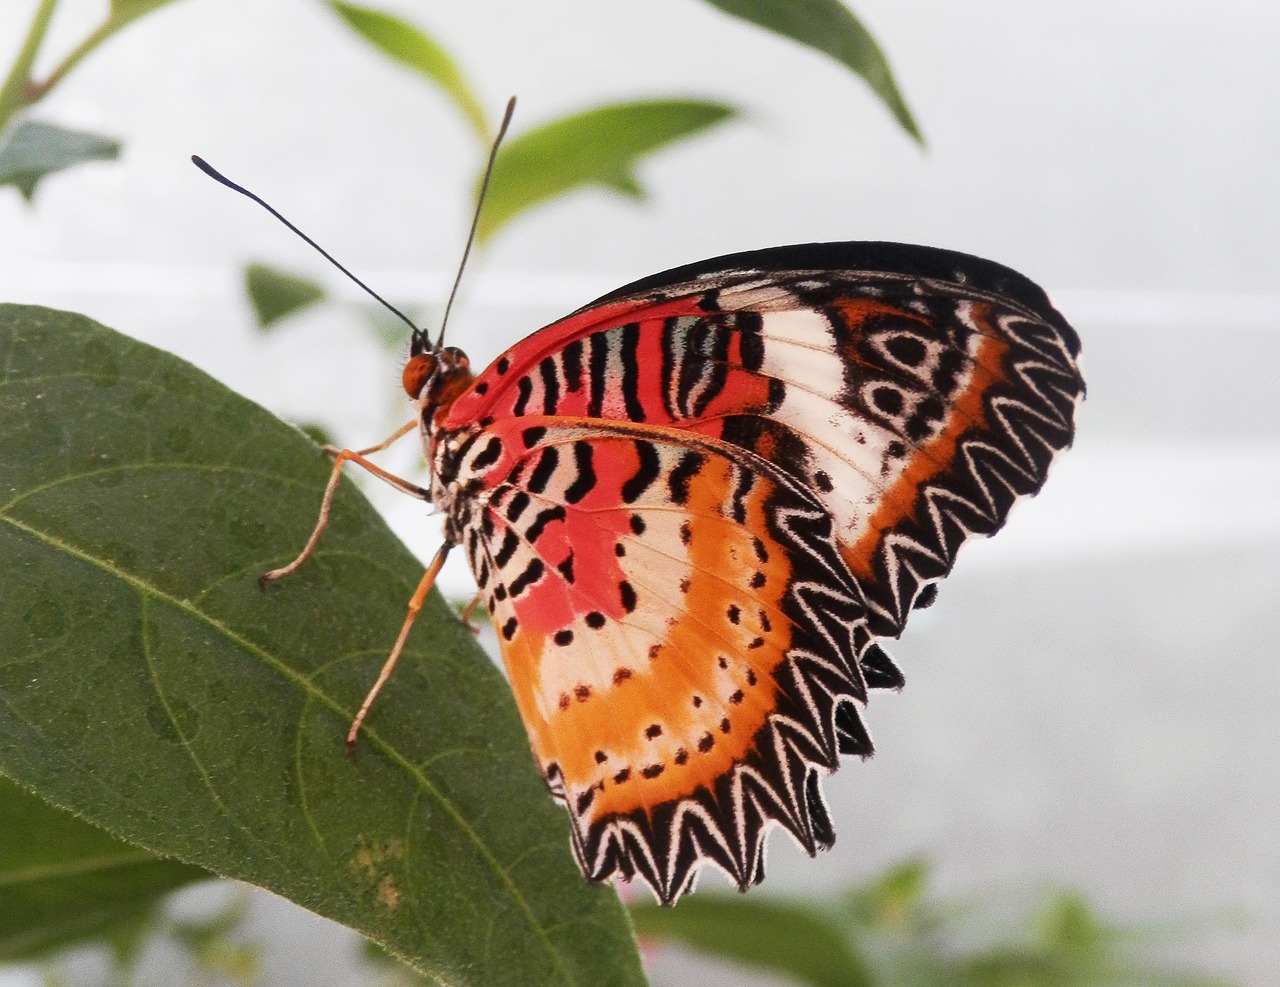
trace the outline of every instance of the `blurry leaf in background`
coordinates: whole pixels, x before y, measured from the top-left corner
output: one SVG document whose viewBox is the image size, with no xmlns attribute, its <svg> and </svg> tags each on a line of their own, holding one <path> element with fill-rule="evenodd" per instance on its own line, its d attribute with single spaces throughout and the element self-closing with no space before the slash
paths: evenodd
<svg viewBox="0 0 1280 987">
<path fill-rule="evenodd" d="M 318 282 L 303 276 L 287 272 L 263 263 L 246 264 L 244 273 L 245 289 L 256 315 L 259 328 L 268 332 L 278 321 L 326 298 L 326 292 Z"/>
<path fill-rule="evenodd" d="M 786 901 L 766 895 L 736 896 L 703 894 L 686 896 L 676 908 L 665 908 L 649 902 L 629 906 L 638 934 L 678 942 L 694 951 L 757 970 L 780 974 L 812 987 L 871 987 L 881 982 L 872 979 L 866 964 L 842 930 L 819 906 L 812 906 L 801 901 Z"/>
<path fill-rule="evenodd" d="M 1033 918 L 1027 936 L 1010 933 L 1006 919 L 986 921 L 987 935 L 971 908 L 963 910 L 927 897 L 928 867 L 921 857 L 901 863 L 834 898 L 793 899 L 765 894 L 747 897 L 707 894 L 687 897 L 673 910 L 646 903 L 629 906 L 637 931 L 645 937 L 674 942 L 708 956 L 761 972 L 780 974 L 808 987 L 1229 987 L 1228 980 L 1177 972 L 1152 959 L 1152 949 L 1162 938 L 1147 932 L 1123 929 L 1105 922 L 1081 895 L 1065 891 L 1049 894 Z"/>
<path fill-rule="evenodd" d="M 201 868 L 157 857 L 143 849 L 119 841 L 102 830 L 44 802 L 6 778 L 0 780 L 0 962 L 34 961 L 73 945 L 104 941 L 119 950 L 128 948 L 164 897 L 176 889 L 213 876 Z M 54 620 L 53 611 L 45 609 L 43 619 Z"/>
<path fill-rule="evenodd" d="M 311 531 L 329 463 L 303 435 L 184 362 L 73 314 L 30 306 L 0 305 L 0 471 L 6 493 L 0 519 L 0 772 L 130 842 L 263 887 L 362 932 L 440 981 L 461 985 L 643 984 L 633 933 L 614 890 L 585 883 L 569 851 L 567 816 L 547 797 L 506 682 L 437 593 L 428 599 L 394 678 L 375 707 L 353 758 L 344 754 L 344 732 L 392 642 L 423 569 L 350 482 L 340 487 L 320 550 L 293 576 L 261 592 L 258 575 L 292 558 Z"/>
<path fill-rule="evenodd" d="M 366 325 L 384 349 L 395 355 L 398 360 L 407 360 L 410 337 L 410 329 L 399 316 L 376 302 L 363 302 L 358 305 L 358 309 Z M 428 311 L 426 307 L 397 302 L 397 308 L 419 327 L 427 326 Z"/>
<path fill-rule="evenodd" d="M 136 19 L 146 14 L 176 1 L 177 0 L 111 0 L 111 19 L 126 22 Z"/>
<path fill-rule="evenodd" d="M 1232 987 L 1233 982 L 1219 977 L 1175 971 L 1151 959 L 1152 947 L 1165 938 L 1149 931 L 1124 928 L 1107 922 L 1081 894 L 1065 890 L 1049 893 L 1032 919 L 1031 934 L 1025 942 L 993 945 L 956 960 L 954 969 L 961 983 L 984 987 L 1059 987 L 1226 987 Z"/>
<path fill-rule="evenodd" d="M 74 130 L 27 119 L 14 126 L 0 145 L 0 186 L 11 185 L 16 186 L 27 201 L 32 201 L 38 182 L 51 174 L 89 161 L 115 160 L 122 146 L 118 141 L 92 133 Z"/>
<path fill-rule="evenodd" d="M 384 12 L 336 0 L 329 0 L 330 5 L 351 28 L 387 55 L 417 72 L 441 88 L 452 100 L 468 121 L 482 145 L 488 145 L 492 138 L 485 112 L 457 64 L 443 47 L 420 29 Z"/>
<path fill-rule="evenodd" d="M 844 65 L 863 78 L 908 134 L 923 147 L 924 139 L 894 79 L 886 57 L 876 41 L 853 13 L 838 0 L 705 0 L 710 4 L 727 13 L 760 26 L 826 54 Z"/>
<path fill-rule="evenodd" d="M 646 195 L 633 171 L 639 160 L 674 142 L 694 136 L 738 115 L 735 109 L 723 104 L 699 100 L 669 99 L 607 105 L 554 121 L 510 139 L 499 151 L 478 230 L 478 240 L 483 243 L 519 214 L 541 203 L 574 190 L 591 186 L 604 187 L 638 200 Z"/>
<path fill-rule="evenodd" d="M 239 936 L 244 925 L 247 909 L 247 898 L 242 895 L 222 911 L 203 920 L 170 922 L 164 930 L 191 958 L 198 969 L 238 984 L 249 984 L 257 981 L 262 965 L 262 946 L 241 941 Z"/>
</svg>

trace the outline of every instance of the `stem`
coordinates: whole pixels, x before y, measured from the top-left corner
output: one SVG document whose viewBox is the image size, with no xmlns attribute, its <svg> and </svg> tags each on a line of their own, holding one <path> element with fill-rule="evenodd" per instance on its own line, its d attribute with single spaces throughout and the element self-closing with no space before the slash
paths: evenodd
<svg viewBox="0 0 1280 987">
<path fill-rule="evenodd" d="M 15 113 L 35 101 L 36 97 L 27 91 L 31 70 L 43 41 L 58 0 L 41 0 L 22 46 L 6 79 L 0 89 L 0 133 L 4 130 Z"/>
<path fill-rule="evenodd" d="M 85 57 L 117 31 L 134 18 L 124 19 L 109 15 L 103 22 L 69 53 L 61 61 L 42 82 L 36 84 L 34 88 L 38 96 L 42 96 L 55 86 Z"/>
</svg>

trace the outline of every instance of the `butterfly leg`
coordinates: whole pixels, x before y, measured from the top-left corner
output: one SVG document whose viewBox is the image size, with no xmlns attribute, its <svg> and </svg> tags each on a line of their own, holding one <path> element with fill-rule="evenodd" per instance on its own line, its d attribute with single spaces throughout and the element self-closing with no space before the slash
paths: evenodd
<svg viewBox="0 0 1280 987">
<path fill-rule="evenodd" d="M 418 426 L 419 420 L 415 418 L 406 423 L 390 436 L 377 445 L 354 451 L 357 455 L 367 456 L 384 450 L 414 429 Z M 334 446 L 326 444 L 322 448 L 324 452 L 334 459 L 344 451 Z"/>
<path fill-rule="evenodd" d="M 472 617 L 477 607 L 482 601 L 485 595 L 483 592 L 478 592 L 460 613 L 460 618 L 469 631 L 474 635 L 478 635 L 480 626 L 472 621 Z"/>
<path fill-rule="evenodd" d="M 432 559 L 408 605 L 408 612 L 397 639 L 374 684 L 367 695 L 350 727 L 347 739 L 347 752 L 354 750 L 360 728 L 374 700 L 390 676 L 400 656 L 414 621 L 437 577 L 450 550 L 454 546 L 449 542 L 445 542 Z"/>
<path fill-rule="evenodd" d="M 323 498 L 316 526 L 300 554 L 289 564 L 263 574 L 259 579 L 260 587 L 294 572 L 312 553 L 328 523 L 332 502 L 346 462 L 350 461 L 405 493 L 426 501 L 431 501 L 430 491 L 388 472 L 365 458 L 366 453 L 380 451 L 407 433 L 414 423 L 411 422 L 379 445 L 365 450 L 356 451 L 344 449 L 336 450 L 331 447 L 324 448 L 335 459 Z"/>
</svg>

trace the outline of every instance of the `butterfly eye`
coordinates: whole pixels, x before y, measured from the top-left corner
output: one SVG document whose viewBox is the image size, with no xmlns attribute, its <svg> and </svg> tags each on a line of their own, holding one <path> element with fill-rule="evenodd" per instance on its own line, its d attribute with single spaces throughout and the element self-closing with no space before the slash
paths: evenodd
<svg viewBox="0 0 1280 987">
<path fill-rule="evenodd" d="M 465 369 L 469 368 L 469 358 L 460 348 L 451 346 L 445 348 L 442 352 L 442 356 L 446 365 L 452 368 L 456 367 Z"/>
<path fill-rule="evenodd" d="M 419 398 L 428 381 L 435 372 L 438 362 L 433 354 L 423 353 L 412 357 L 405 366 L 402 377 L 403 386 L 408 395 L 414 399 Z"/>
</svg>

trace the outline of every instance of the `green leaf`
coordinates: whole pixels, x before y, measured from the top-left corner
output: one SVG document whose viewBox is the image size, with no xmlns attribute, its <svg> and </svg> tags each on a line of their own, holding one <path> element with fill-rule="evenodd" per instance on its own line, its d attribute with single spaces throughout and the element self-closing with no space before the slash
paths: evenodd
<svg viewBox="0 0 1280 987">
<path fill-rule="evenodd" d="M 633 170 L 640 159 L 676 141 L 696 135 L 737 115 L 734 109 L 723 104 L 697 100 L 672 99 L 607 105 L 564 118 L 513 138 L 499 150 L 478 230 L 478 240 L 483 243 L 522 212 L 548 200 L 590 186 L 604 187 L 636 200 L 646 195 Z"/>
<path fill-rule="evenodd" d="M 915 857 L 895 865 L 881 875 L 851 890 L 846 898 L 845 906 L 850 916 L 857 922 L 867 926 L 899 930 L 921 926 L 929 921 L 929 910 L 925 897 L 929 869 L 926 859 Z"/>
<path fill-rule="evenodd" d="M 481 103 L 468 84 L 460 68 L 444 48 L 420 29 L 388 13 L 336 0 L 329 0 L 330 5 L 350 27 L 389 57 L 407 66 L 438 86 L 449 96 L 471 125 L 481 144 L 487 146 L 491 139 L 489 125 Z"/>
<path fill-rule="evenodd" d="M 903 129 L 923 146 L 924 139 L 899 90 L 885 55 L 873 37 L 853 13 L 838 0 L 705 0 L 710 4 L 731 15 L 750 22 L 826 54 L 862 77 L 894 116 Z"/>
<path fill-rule="evenodd" d="M 443 984 L 460 985 L 643 984 L 633 936 L 614 891 L 584 883 L 569 852 L 567 817 L 545 794 L 506 683 L 436 592 L 429 597 L 393 679 L 373 710 L 354 757 L 344 755 L 344 732 L 394 638 L 422 569 L 350 483 L 341 485 L 320 550 L 296 574 L 261 592 L 257 575 L 292 558 L 312 528 L 328 464 L 305 436 L 176 358 L 120 336 L 82 316 L 33 307 L 0 305 L 0 642 L 0 772 L 133 844 L 262 886 L 362 932 Z"/>
<path fill-rule="evenodd" d="M 245 289 L 256 315 L 260 329 L 267 331 L 284 318 L 325 299 L 326 295 L 324 288 L 317 282 L 304 276 L 287 272 L 262 263 L 251 263 L 246 266 L 244 274 Z"/>
<path fill-rule="evenodd" d="M 121 146 L 119 142 L 96 134 L 68 129 L 27 119 L 17 124 L 0 145 L 0 186 L 15 185 L 27 201 L 31 201 L 38 183 L 52 173 L 90 161 L 117 159 Z"/>
<path fill-rule="evenodd" d="M 6 778 L 0 777 L 0 944 L 0 962 L 29 961 L 74 944 L 112 939 L 146 919 L 166 894 L 182 886 L 211 877 L 205 870 L 175 861 L 160 859 L 140 848 L 122 842 L 34 796 Z"/>
<path fill-rule="evenodd" d="M 677 941 L 695 950 L 742 965 L 779 974 L 814 987 L 869 987 L 873 982 L 865 959 L 856 953 L 838 925 L 827 912 L 806 903 L 763 897 L 732 897 L 704 893 L 695 897 L 686 896 L 674 910 L 647 903 L 632 905 L 630 911 L 639 935 Z"/>
<path fill-rule="evenodd" d="M 171 3 L 176 0 L 111 0 L 111 19 L 133 20 Z"/>
</svg>

